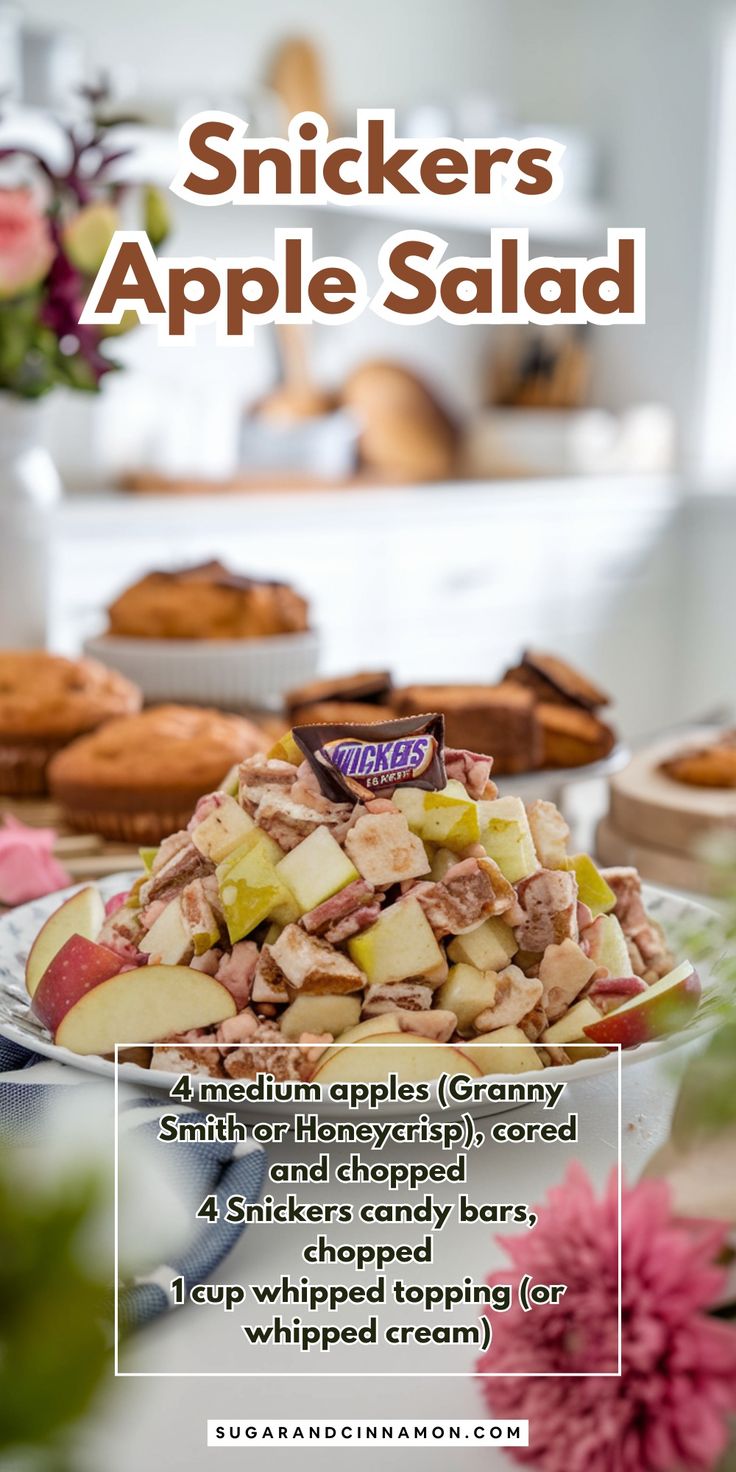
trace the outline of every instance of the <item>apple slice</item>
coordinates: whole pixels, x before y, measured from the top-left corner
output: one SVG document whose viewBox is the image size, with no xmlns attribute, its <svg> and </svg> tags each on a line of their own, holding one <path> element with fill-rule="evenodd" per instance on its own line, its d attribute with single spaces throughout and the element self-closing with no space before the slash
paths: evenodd
<svg viewBox="0 0 736 1472">
<path fill-rule="evenodd" d="M 701 993 L 701 982 L 697 972 L 687 960 L 647 988 L 645 992 L 632 997 L 616 1010 L 584 1027 L 585 1036 L 600 1044 L 618 1043 L 623 1047 L 632 1047 L 679 1030 L 694 1014 L 697 1009 Z"/>
<path fill-rule="evenodd" d="M 443 1073 L 481 1077 L 481 1069 L 469 1056 L 451 1044 L 439 1044 L 416 1034 L 390 1031 L 373 1035 L 367 1046 L 337 1046 L 321 1056 L 312 1075 L 312 1081 L 326 1086 L 337 1082 L 383 1082 L 391 1072 L 396 1074 L 400 1082 L 422 1082 L 435 1080 Z"/>
<path fill-rule="evenodd" d="M 56 1031 L 54 1042 L 80 1055 L 114 1053 L 115 1044 L 141 1044 L 158 1042 L 193 1029 L 206 1028 L 235 1015 L 237 1010 L 235 1002 L 227 988 L 213 977 L 188 967 L 152 965 L 127 971 L 100 982 L 79 999 L 66 1013 Z"/>
<path fill-rule="evenodd" d="M 50 962 L 33 995 L 32 1011 L 53 1034 L 68 1011 L 80 998 L 97 985 L 119 973 L 125 964 L 124 959 L 105 946 L 100 945 L 81 935 L 72 935 L 64 944 Z"/>
<path fill-rule="evenodd" d="M 101 930 L 105 916 L 104 904 L 98 890 L 93 886 L 87 886 L 74 894 L 51 914 L 39 931 L 29 953 L 26 964 L 25 979 L 27 990 L 33 996 L 52 959 L 71 936 L 78 935 L 93 941 Z"/>
</svg>

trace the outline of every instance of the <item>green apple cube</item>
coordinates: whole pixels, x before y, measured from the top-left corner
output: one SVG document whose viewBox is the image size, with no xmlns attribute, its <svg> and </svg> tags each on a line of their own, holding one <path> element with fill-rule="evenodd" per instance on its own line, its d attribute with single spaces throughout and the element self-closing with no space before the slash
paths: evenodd
<svg viewBox="0 0 736 1472">
<path fill-rule="evenodd" d="M 480 800 L 477 805 L 480 824 L 480 841 L 489 857 L 498 865 L 507 880 L 513 884 L 535 872 L 539 866 L 526 810 L 521 799 L 509 796 L 491 800 Z"/>
<path fill-rule="evenodd" d="M 191 832 L 192 841 L 197 849 L 214 863 L 218 864 L 248 839 L 250 835 L 259 832 L 252 818 L 242 809 L 233 797 L 226 795 L 224 801 L 209 813 Z"/>
<path fill-rule="evenodd" d="M 454 851 L 460 851 L 479 841 L 480 829 L 477 804 L 468 795 L 461 783 L 452 780 L 442 791 L 423 791 L 418 789 L 406 788 L 395 793 L 393 800 L 404 814 L 411 829 L 426 842 L 436 843 Z"/>
<path fill-rule="evenodd" d="M 374 924 L 348 942 L 348 950 L 352 960 L 365 974 L 370 984 L 381 984 L 424 976 L 435 968 L 443 965 L 444 957 L 431 928 L 418 901 L 409 896 L 388 907 Z"/>
<path fill-rule="evenodd" d="M 148 875 L 152 872 L 153 864 L 158 851 L 158 847 L 141 847 L 139 851 L 140 858 Z"/>
<path fill-rule="evenodd" d="M 454 938 L 448 947 L 448 955 L 451 961 L 458 963 L 464 962 L 476 967 L 481 971 L 497 971 L 506 967 L 518 949 L 513 930 L 501 920 L 491 916 L 474 929 Z"/>
<path fill-rule="evenodd" d="M 435 1003 L 439 1008 L 453 1012 L 456 1016 L 458 1029 L 462 1032 L 469 1032 L 475 1018 L 484 1010 L 493 1006 L 498 979 L 494 971 L 484 972 L 469 964 L 459 963 L 451 967 L 447 979 L 438 990 Z"/>
<path fill-rule="evenodd" d="M 581 853 L 569 857 L 564 866 L 567 870 L 575 873 L 577 879 L 579 900 L 589 908 L 594 918 L 599 915 L 607 913 L 615 908 L 617 897 L 595 864 L 589 854 Z"/>
<path fill-rule="evenodd" d="M 599 915 L 584 933 L 586 940 L 589 957 L 600 968 L 606 968 L 611 977 L 624 977 L 632 974 L 632 965 L 625 937 L 618 919 L 612 915 Z"/>
<path fill-rule="evenodd" d="M 219 865 L 216 871 L 221 901 L 232 945 L 245 936 L 264 920 L 275 916 L 275 912 L 283 905 L 294 902 L 276 872 L 276 864 L 283 851 L 266 835 L 259 832 L 244 854 L 238 850 Z"/>
<path fill-rule="evenodd" d="M 315 829 L 277 864 L 277 873 L 293 895 L 299 907 L 299 915 L 308 912 L 360 877 L 357 870 L 326 826 Z"/>
</svg>

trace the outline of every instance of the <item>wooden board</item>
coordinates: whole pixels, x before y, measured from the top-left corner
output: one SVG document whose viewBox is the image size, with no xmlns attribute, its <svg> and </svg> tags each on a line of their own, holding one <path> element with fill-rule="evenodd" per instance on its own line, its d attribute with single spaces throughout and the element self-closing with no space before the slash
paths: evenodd
<svg viewBox="0 0 736 1472">
<path fill-rule="evenodd" d="M 706 836 L 725 828 L 736 828 L 736 790 L 699 788 L 674 781 L 657 769 L 662 761 L 691 746 L 704 745 L 717 734 L 716 728 L 700 728 L 690 731 L 682 731 L 637 752 L 627 767 L 610 778 L 610 819 L 614 830 L 632 841 L 687 858 Z"/>
<path fill-rule="evenodd" d="M 707 866 L 690 857 L 657 848 L 621 833 L 607 817 L 599 822 L 596 837 L 596 852 L 599 862 L 604 866 L 635 866 L 645 881 L 670 889 L 712 896 L 713 890 L 712 875 Z"/>
</svg>

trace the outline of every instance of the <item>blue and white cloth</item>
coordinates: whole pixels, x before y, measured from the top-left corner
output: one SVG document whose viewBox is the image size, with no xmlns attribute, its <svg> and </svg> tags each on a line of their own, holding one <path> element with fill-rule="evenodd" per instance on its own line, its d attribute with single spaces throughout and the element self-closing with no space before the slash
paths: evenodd
<svg viewBox="0 0 736 1472">
<path fill-rule="evenodd" d="M 268 1163 L 263 1148 L 249 1140 L 245 1143 L 177 1142 L 162 1145 L 157 1139 L 159 1117 L 169 1104 L 164 1094 L 146 1094 L 143 1090 L 127 1088 L 120 1098 L 120 1124 L 127 1131 L 139 1132 L 155 1150 L 165 1150 L 169 1177 L 187 1205 L 214 1194 L 221 1209 L 227 1197 L 238 1194 L 251 1204 L 259 1199 Z M 99 1093 L 99 1080 L 93 1082 L 77 1071 L 42 1057 L 0 1035 L 0 1142 L 21 1144 L 32 1143 L 44 1129 L 44 1120 L 65 1091 L 92 1089 Z M 244 1232 L 244 1225 L 225 1222 L 222 1209 L 217 1221 L 201 1221 L 183 1251 L 153 1271 L 120 1288 L 119 1313 L 121 1331 L 142 1326 L 172 1306 L 167 1286 L 172 1277 L 183 1277 L 186 1289 L 210 1277 Z M 195 1111 L 176 1110 L 183 1120 L 202 1118 Z"/>
</svg>

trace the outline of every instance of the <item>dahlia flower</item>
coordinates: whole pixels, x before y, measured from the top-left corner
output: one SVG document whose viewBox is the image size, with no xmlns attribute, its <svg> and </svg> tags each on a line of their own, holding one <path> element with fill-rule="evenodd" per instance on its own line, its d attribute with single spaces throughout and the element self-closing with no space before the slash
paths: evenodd
<svg viewBox="0 0 736 1472">
<path fill-rule="evenodd" d="M 600 1201 L 581 1167 L 573 1165 L 561 1186 L 551 1191 L 532 1231 L 502 1242 L 513 1267 L 489 1276 L 489 1283 L 510 1281 L 516 1286 L 526 1273 L 536 1282 L 567 1284 L 561 1304 L 524 1311 L 517 1302 L 494 1322 L 494 1342 L 477 1366 L 480 1373 L 507 1372 L 512 1378 L 484 1378 L 481 1389 L 493 1416 L 529 1419 L 529 1446 L 512 1454 L 549 1472 L 676 1472 L 713 1467 L 728 1444 L 728 1414 L 736 1411 L 736 1330 L 708 1315 L 723 1288 L 726 1273 L 714 1261 L 726 1238 L 722 1224 L 673 1218 L 667 1184 L 647 1180 L 622 1192 L 622 1374 L 617 1377 L 617 1197 L 615 1176 Z M 590 1371 L 613 1371 L 613 1378 L 590 1378 Z"/>
</svg>

